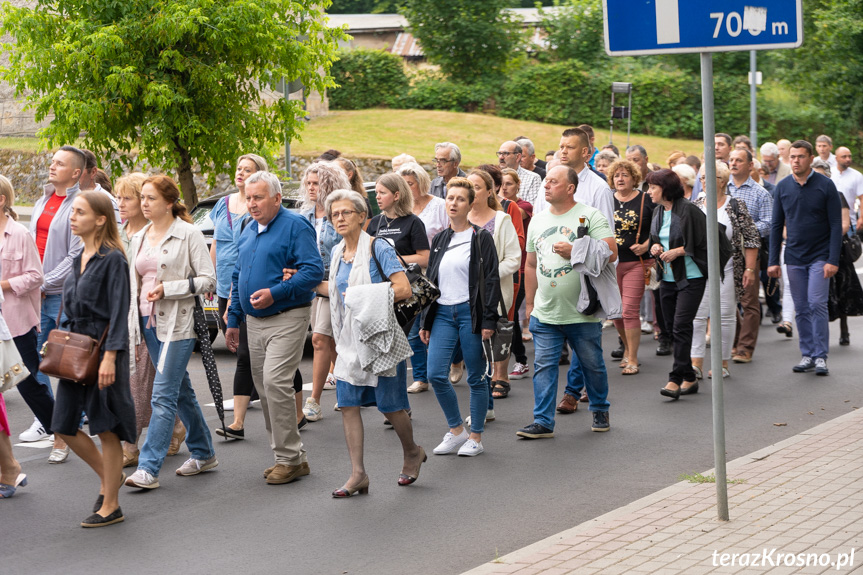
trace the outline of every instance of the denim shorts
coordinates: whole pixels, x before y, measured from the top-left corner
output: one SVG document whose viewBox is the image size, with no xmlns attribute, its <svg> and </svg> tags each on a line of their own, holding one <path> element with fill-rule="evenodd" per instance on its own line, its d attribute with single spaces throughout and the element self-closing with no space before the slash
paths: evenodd
<svg viewBox="0 0 863 575">
<path fill-rule="evenodd" d="M 406 371 L 406 361 L 401 361 L 397 367 L 397 375 L 393 377 L 378 377 L 378 386 L 356 386 L 342 380 L 337 379 L 336 388 L 338 406 L 343 407 L 361 406 L 363 407 L 376 406 L 381 413 L 390 413 L 402 410 L 409 410 L 410 406 L 407 392 Z"/>
</svg>

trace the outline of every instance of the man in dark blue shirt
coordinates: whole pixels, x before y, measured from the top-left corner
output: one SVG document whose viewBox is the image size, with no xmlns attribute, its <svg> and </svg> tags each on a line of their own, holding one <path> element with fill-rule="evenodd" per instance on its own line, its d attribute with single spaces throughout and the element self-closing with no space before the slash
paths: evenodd
<svg viewBox="0 0 863 575">
<path fill-rule="evenodd" d="M 828 296 L 830 278 L 837 273 L 841 246 L 841 205 L 837 189 L 830 179 L 812 170 L 813 148 L 809 142 L 798 140 L 791 145 L 790 156 L 792 177 L 786 177 L 776 185 L 771 226 L 768 275 L 774 278 L 782 276 L 779 261 L 783 230 L 787 228 L 784 255 L 790 287 L 795 307 L 802 361 L 793 368 L 794 373 L 815 370 L 817 375 L 828 375 L 826 360 L 829 344 Z"/>
<path fill-rule="evenodd" d="M 231 303 L 228 315 L 228 328 L 225 335 L 227 347 L 235 352 L 239 342 L 239 324 L 245 315 L 254 384 L 260 397 L 267 431 L 275 457 L 275 465 L 265 470 L 264 475 L 269 484 L 288 483 L 310 472 L 297 424 L 293 380 L 303 353 L 305 336 L 308 329 L 313 291 L 323 280 L 323 268 L 314 228 L 307 220 L 281 207 L 281 184 L 276 176 L 267 172 L 256 172 L 246 182 L 246 200 L 249 212 L 254 220 L 242 233 L 238 244 L 239 256 L 233 273 Z M 295 270 L 289 279 L 283 280 L 283 269 Z"/>
</svg>

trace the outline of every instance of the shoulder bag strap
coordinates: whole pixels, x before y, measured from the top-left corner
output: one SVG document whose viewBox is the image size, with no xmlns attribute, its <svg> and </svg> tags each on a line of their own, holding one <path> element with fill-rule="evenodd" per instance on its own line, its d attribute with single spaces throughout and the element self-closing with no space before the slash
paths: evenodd
<svg viewBox="0 0 863 575">
<path fill-rule="evenodd" d="M 383 280 L 385 281 L 388 279 L 383 270 L 376 255 L 375 250 L 375 242 L 379 238 L 372 237 L 370 245 L 370 249 L 372 258 Z"/>
<path fill-rule="evenodd" d="M 643 216 L 643 209 L 644 205 L 645 193 L 641 192 L 642 196 L 641 201 L 639 216 L 639 222 L 636 235 L 636 243 L 638 243 L 640 238 L 640 231 L 642 226 Z M 647 269 L 643 260 L 642 256 L 639 256 L 639 260 L 641 264 L 644 273 L 646 273 Z"/>
</svg>

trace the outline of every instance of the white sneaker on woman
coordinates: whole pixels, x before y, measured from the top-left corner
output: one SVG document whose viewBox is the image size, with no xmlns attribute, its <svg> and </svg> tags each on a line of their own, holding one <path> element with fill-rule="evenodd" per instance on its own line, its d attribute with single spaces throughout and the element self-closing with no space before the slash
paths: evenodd
<svg viewBox="0 0 863 575">
<path fill-rule="evenodd" d="M 19 441 L 24 442 L 35 442 L 49 437 L 39 420 L 34 418 L 33 422 L 29 428 L 19 434 Z"/>
<path fill-rule="evenodd" d="M 323 388 L 325 390 L 329 390 L 336 389 L 336 380 L 335 376 L 331 373 L 329 373 L 326 378 Z"/>
<path fill-rule="evenodd" d="M 303 412 L 305 416 L 308 420 L 313 422 L 318 421 L 322 419 L 322 410 L 320 404 L 313 399 L 312 397 L 308 397 L 303 408 Z"/>
<path fill-rule="evenodd" d="M 458 451 L 458 456 L 475 456 L 485 452 L 481 442 L 477 442 L 469 438 L 462 446 Z"/>
<path fill-rule="evenodd" d="M 450 432 L 446 433 L 442 441 L 438 446 L 434 448 L 433 453 L 438 455 L 449 454 L 456 452 L 463 445 L 468 441 L 469 435 L 467 429 L 463 429 L 462 433 L 457 436 Z"/>
</svg>

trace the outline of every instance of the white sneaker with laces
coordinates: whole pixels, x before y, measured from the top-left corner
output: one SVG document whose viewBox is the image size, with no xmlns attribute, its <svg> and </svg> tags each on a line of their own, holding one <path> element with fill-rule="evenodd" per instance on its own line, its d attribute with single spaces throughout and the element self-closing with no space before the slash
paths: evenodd
<svg viewBox="0 0 863 575">
<path fill-rule="evenodd" d="M 456 452 L 468 440 L 469 436 L 467 429 L 463 429 L 462 433 L 457 436 L 450 432 L 446 433 L 442 441 L 438 446 L 434 448 L 433 453 L 438 455 L 449 454 Z"/>
<path fill-rule="evenodd" d="M 19 441 L 24 442 L 35 442 L 49 437 L 39 420 L 34 418 L 33 422 L 29 428 L 19 434 Z"/>
<path fill-rule="evenodd" d="M 193 458 L 189 458 L 181 467 L 176 470 L 176 475 L 187 476 L 192 476 L 212 469 L 218 466 L 219 463 L 215 456 L 214 456 L 206 460 L 200 460 Z"/>
<path fill-rule="evenodd" d="M 305 404 L 303 408 L 303 412 L 305 416 L 308 420 L 313 422 L 318 421 L 322 419 L 322 410 L 320 404 L 311 397 L 306 399 Z"/>
<path fill-rule="evenodd" d="M 154 489 L 160 487 L 158 478 L 152 475 L 148 472 L 142 469 L 137 469 L 125 482 L 126 486 L 144 489 Z"/>
<path fill-rule="evenodd" d="M 458 451 L 458 456 L 475 456 L 485 452 L 481 442 L 477 442 L 469 438 L 461 447 Z"/>
<path fill-rule="evenodd" d="M 649 324 L 646 320 L 641 322 L 641 329 L 642 333 L 646 334 L 650 334 L 654 331 L 653 327 L 650 322 Z"/>
<path fill-rule="evenodd" d="M 336 389 L 336 379 L 332 373 L 329 373 L 325 381 L 323 388 L 325 390 L 329 390 Z"/>
</svg>

